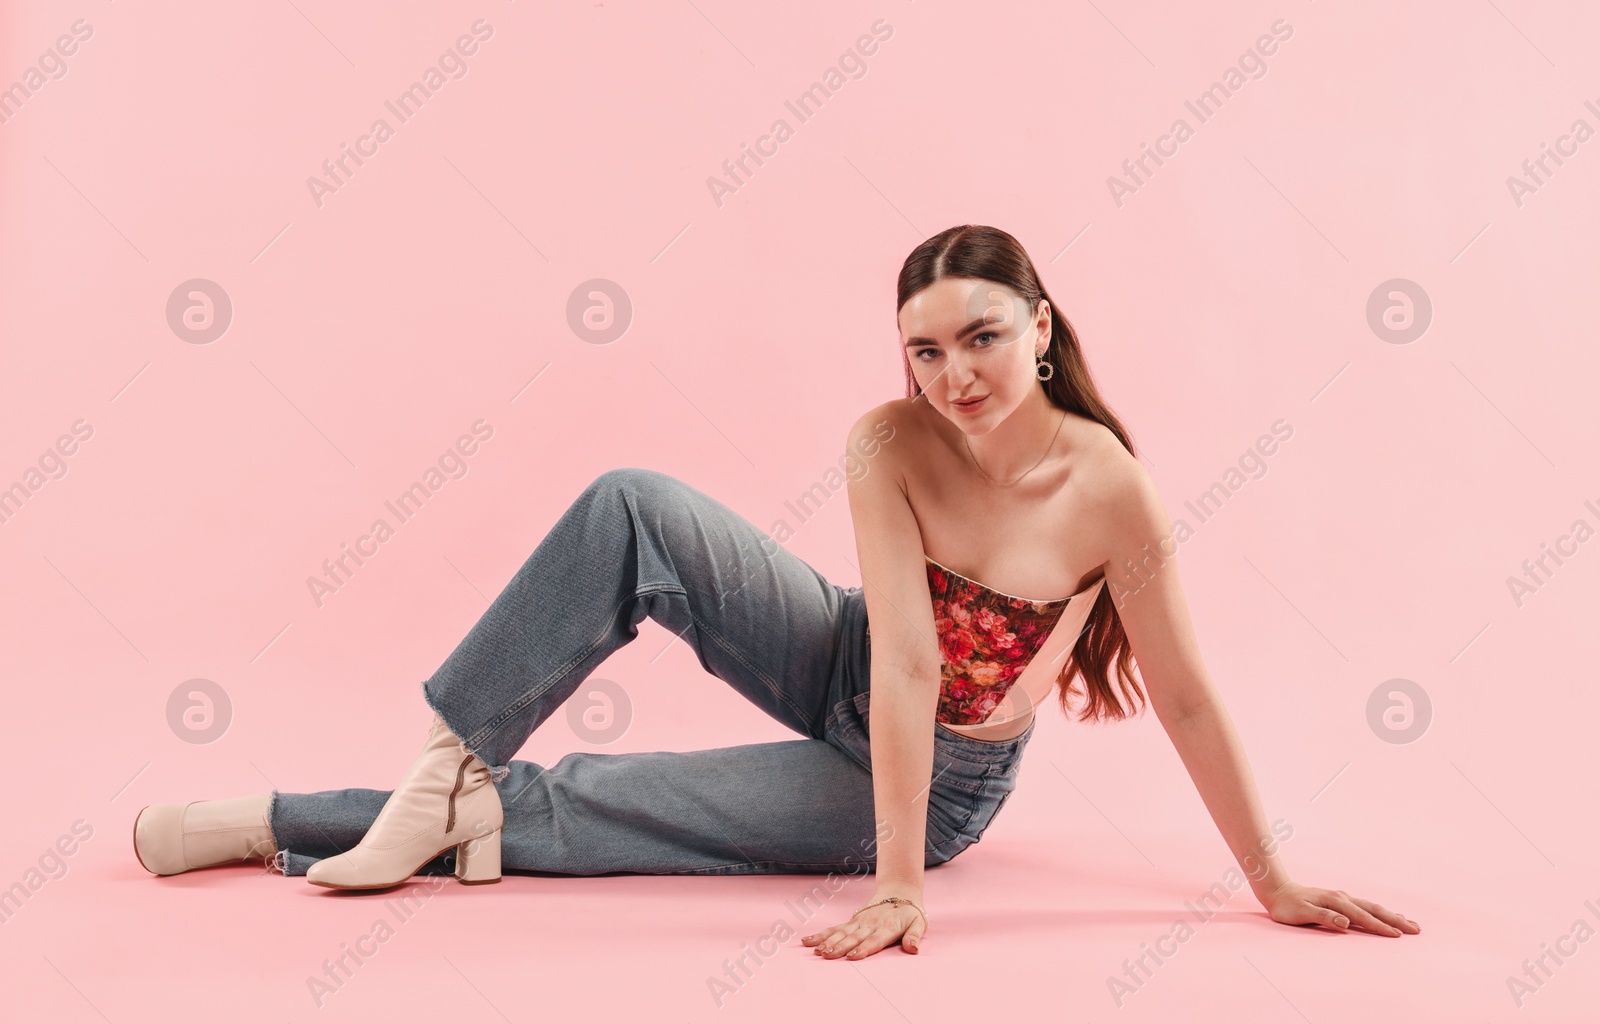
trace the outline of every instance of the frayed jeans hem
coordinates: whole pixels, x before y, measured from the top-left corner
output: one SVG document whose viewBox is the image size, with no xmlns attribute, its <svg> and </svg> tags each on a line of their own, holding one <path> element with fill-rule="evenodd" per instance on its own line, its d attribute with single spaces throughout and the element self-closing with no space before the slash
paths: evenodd
<svg viewBox="0 0 1600 1024">
<path fill-rule="evenodd" d="M 461 731 L 440 708 L 435 702 L 427 688 L 428 680 L 424 680 L 421 684 L 424 701 L 462 743 L 464 749 L 483 763 L 489 770 L 491 783 L 497 785 L 506 778 L 510 770 L 509 764 L 494 764 L 482 755 L 481 750 L 468 744 Z"/>
</svg>

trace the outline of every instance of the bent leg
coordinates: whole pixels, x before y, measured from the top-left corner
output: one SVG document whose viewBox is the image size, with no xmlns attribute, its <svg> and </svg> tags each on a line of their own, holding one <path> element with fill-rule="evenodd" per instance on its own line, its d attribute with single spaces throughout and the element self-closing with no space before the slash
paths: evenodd
<svg viewBox="0 0 1600 1024">
<path fill-rule="evenodd" d="M 826 740 L 799 739 L 685 752 L 571 753 L 547 769 L 530 761 L 511 761 L 507 778 L 499 784 L 505 815 L 501 870 L 571 875 L 648 874 L 865 873 L 874 870 L 879 836 L 874 824 L 872 774 Z M 308 794 L 277 794 L 271 820 L 286 874 L 301 875 L 318 859 L 343 852 L 357 844 L 389 795 L 385 790 L 347 789 Z M 953 852 L 936 847 L 931 828 L 925 862 L 928 868 L 947 861 Z M 451 867 L 447 852 L 420 873 L 446 873 Z"/>
<path fill-rule="evenodd" d="M 496 599 L 423 687 L 427 702 L 501 782 L 509 761 L 533 731 L 613 652 L 636 637 L 639 624 L 647 615 L 692 646 L 703 666 L 783 724 L 812 739 L 822 738 L 845 614 L 845 592 L 733 510 L 672 476 L 652 470 L 625 467 L 604 472 L 575 499 Z"/>
</svg>

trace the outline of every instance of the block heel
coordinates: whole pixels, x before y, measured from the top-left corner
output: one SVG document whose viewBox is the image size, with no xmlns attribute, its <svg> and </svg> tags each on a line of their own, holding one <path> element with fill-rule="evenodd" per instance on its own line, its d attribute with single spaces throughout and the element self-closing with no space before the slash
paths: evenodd
<svg viewBox="0 0 1600 1024">
<path fill-rule="evenodd" d="M 470 885 L 495 883 L 501 881 L 501 842 L 502 830 L 497 829 L 481 837 L 462 843 L 456 849 L 456 877 L 461 884 Z"/>
</svg>

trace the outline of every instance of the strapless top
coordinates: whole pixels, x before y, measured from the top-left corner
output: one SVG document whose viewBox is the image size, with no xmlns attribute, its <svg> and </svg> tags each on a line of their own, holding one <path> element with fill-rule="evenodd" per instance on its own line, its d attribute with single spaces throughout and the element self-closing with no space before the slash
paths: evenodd
<svg viewBox="0 0 1600 1024">
<path fill-rule="evenodd" d="M 945 724 L 978 725 L 988 718 L 1037 653 L 1076 594 L 1058 599 L 1031 599 L 1003 593 L 964 576 L 925 556 L 934 620 L 942 657 L 941 686 L 936 720 Z"/>
<path fill-rule="evenodd" d="M 941 686 L 935 720 L 945 725 L 976 725 L 986 721 L 1036 655 L 1074 598 L 1087 594 L 1103 581 L 1103 577 L 1078 593 L 1058 599 L 1029 599 L 1001 592 L 962 575 L 925 555 L 927 577 L 941 656 Z M 870 643 L 870 622 L 866 631 Z"/>
</svg>

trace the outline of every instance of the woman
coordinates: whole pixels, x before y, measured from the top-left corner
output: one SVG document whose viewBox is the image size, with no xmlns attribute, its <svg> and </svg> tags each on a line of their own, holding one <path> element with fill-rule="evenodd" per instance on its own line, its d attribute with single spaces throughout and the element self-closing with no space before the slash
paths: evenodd
<svg viewBox="0 0 1600 1024">
<path fill-rule="evenodd" d="M 1398 936 L 1419 926 L 1371 901 L 1292 882 L 1277 855 L 1238 739 L 1200 660 L 1170 548 L 1170 521 L 1123 428 L 1096 392 L 1074 332 L 1055 308 L 1020 243 L 1000 229 L 962 224 L 930 238 L 909 256 L 899 276 L 897 318 L 905 348 L 908 397 L 878 406 L 855 423 L 847 439 L 849 497 L 864 587 L 841 589 L 720 502 L 663 473 L 633 468 L 606 471 L 577 498 L 422 691 L 435 714 L 424 749 L 393 791 L 352 789 L 149 806 L 135 822 L 135 853 L 158 875 L 269 854 L 281 871 L 333 889 L 386 889 L 418 873 L 454 872 L 464 884 L 498 881 L 502 872 L 720 874 L 848 871 L 875 874 L 874 898 L 848 919 L 803 939 L 825 957 L 859 959 L 895 943 L 916 953 L 927 929 L 922 873 L 975 843 L 1008 797 L 1039 706 L 1055 688 L 1064 712 L 1081 677 L 1084 719 L 1120 719 L 1146 697 L 1129 671 L 1135 654 L 1152 705 L 1271 919 Z M 606 657 L 633 638 L 646 615 L 691 644 L 703 666 L 805 738 L 683 753 L 570 754 L 549 768 L 510 757 Z"/>
</svg>

